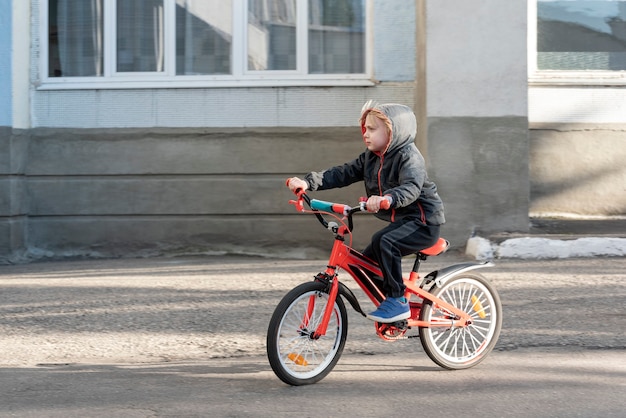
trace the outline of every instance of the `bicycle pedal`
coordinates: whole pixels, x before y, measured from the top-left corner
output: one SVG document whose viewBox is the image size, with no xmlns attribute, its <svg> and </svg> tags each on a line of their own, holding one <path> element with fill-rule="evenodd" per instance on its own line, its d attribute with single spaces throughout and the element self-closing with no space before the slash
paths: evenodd
<svg viewBox="0 0 626 418">
<path fill-rule="evenodd" d="M 402 320 L 398 321 L 389 323 L 375 322 L 376 327 L 379 328 L 391 328 L 396 329 L 402 331 L 409 329 L 407 320 Z"/>
<path fill-rule="evenodd" d="M 394 322 L 389 324 L 390 325 L 397 328 L 401 330 L 405 330 L 408 329 L 408 322 L 405 318 L 405 320 L 402 320 Z"/>
<path fill-rule="evenodd" d="M 408 329 L 407 322 L 406 320 L 390 323 L 376 323 L 376 332 L 379 337 L 384 340 L 389 341 L 394 341 L 407 338 L 405 334 Z"/>
</svg>

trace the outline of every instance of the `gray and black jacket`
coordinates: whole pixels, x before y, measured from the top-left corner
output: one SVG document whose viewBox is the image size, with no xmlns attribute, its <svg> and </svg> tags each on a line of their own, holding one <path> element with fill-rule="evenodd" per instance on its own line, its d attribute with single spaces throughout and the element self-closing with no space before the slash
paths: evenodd
<svg viewBox="0 0 626 418">
<path fill-rule="evenodd" d="M 398 104 L 374 105 L 392 121 L 392 138 L 386 150 L 382 153 L 376 153 L 366 150 L 353 161 L 318 172 L 311 172 L 304 177 L 310 191 L 323 190 L 347 186 L 358 181 L 364 181 L 367 196 L 375 195 L 392 197 L 392 204 L 390 210 L 382 210 L 375 215 L 379 218 L 391 222 L 407 217 L 414 217 L 429 225 L 442 225 L 445 221 L 443 204 L 438 194 L 436 185 L 428 179 L 424 158 L 414 144 L 417 127 L 415 115 L 409 107 Z"/>
</svg>

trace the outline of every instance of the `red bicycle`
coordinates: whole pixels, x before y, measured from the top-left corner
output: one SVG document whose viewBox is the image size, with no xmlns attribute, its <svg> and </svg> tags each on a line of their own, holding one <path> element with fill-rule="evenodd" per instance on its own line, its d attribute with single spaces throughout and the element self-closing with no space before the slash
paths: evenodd
<svg viewBox="0 0 626 418">
<path fill-rule="evenodd" d="M 339 280 L 339 271 L 347 271 L 376 307 L 385 299 L 382 289 L 382 273 L 378 265 L 351 247 L 351 242 L 346 242 L 353 229 L 353 214 L 367 210 L 363 201 L 357 207 L 311 199 L 303 190 L 297 190 L 297 200 L 289 201 L 301 212 L 313 213 L 324 227 L 334 234 L 335 240 L 326 269 L 315 276 L 313 281 L 300 284 L 285 295 L 276 308 L 270 320 L 267 335 L 267 355 L 274 373 L 285 383 L 296 386 L 316 383 L 325 377 L 337 363 L 344 349 L 348 331 L 347 313 L 344 299 L 359 313 L 366 316 L 353 292 Z M 419 270 L 422 261 L 445 252 L 450 244 L 441 237 L 435 245 L 416 254 L 416 259 L 409 277 L 404 279 L 406 287 L 405 297 L 410 301 L 411 318 L 393 323 L 374 323 L 376 334 L 384 340 L 391 341 L 419 337 L 425 352 L 435 363 L 444 368 L 454 370 L 470 368 L 481 362 L 497 343 L 502 323 L 502 308 L 498 292 L 487 279 L 473 270 L 494 265 L 490 262 L 479 263 L 471 262 L 457 264 L 434 271 L 420 279 Z M 418 329 L 418 335 L 410 335 L 409 330 Z M 339 222 L 326 220 L 330 215 Z M 311 210 L 305 209 L 305 202 Z"/>
</svg>

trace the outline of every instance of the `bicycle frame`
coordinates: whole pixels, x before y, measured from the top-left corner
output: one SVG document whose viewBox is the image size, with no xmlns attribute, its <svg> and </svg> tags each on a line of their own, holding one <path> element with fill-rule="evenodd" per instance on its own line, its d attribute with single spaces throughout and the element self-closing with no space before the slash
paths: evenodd
<svg viewBox="0 0 626 418">
<path fill-rule="evenodd" d="M 325 335 L 332 312 L 335 299 L 339 293 L 340 283 L 338 276 L 338 269 L 346 271 L 355 281 L 374 304 L 378 306 L 385 298 L 380 289 L 374 282 L 372 275 L 382 277 L 382 273 L 377 264 L 352 248 L 345 243 L 344 235 L 350 231 L 344 224 L 337 230 L 334 243 L 326 270 L 322 275 L 329 279 L 329 297 L 322 320 L 312 336 L 316 338 Z M 436 308 L 447 312 L 449 320 L 438 319 L 430 321 L 422 321 L 417 319 L 419 311 L 412 312 L 412 318 L 407 320 L 407 327 L 464 327 L 471 324 L 472 320 L 469 314 L 438 298 L 422 288 L 418 283 L 419 275 L 418 271 L 412 271 L 408 278 L 403 279 L 406 287 L 405 296 L 409 302 L 414 295 L 425 300 L 429 300 Z M 350 300 L 351 304 L 356 310 L 365 315 L 358 307 L 358 302 Z M 417 309 L 413 305 L 412 310 Z"/>
</svg>

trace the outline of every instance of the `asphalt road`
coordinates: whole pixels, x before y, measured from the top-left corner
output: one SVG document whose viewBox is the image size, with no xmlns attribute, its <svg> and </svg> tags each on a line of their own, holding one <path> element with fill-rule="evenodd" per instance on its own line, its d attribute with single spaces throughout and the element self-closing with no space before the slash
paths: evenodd
<svg viewBox="0 0 626 418">
<path fill-rule="evenodd" d="M 537 417 L 623 417 L 626 410 L 626 258 L 551 260 L 496 260 L 496 268 L 480 270 L 498 287 L 504 307 L 504 326 L 496 350 L 482 363 L 473 369 L 452 372 L 440 369 L 425 356 L 417 339 L 389 343 L 376 338 L 371 322 L 352 314 L 345 353 L 336 368 L 318 384 L 296 388 L 285 385 L 274 376 L 264 355 L 264 339 L 269 315 L 284 293 L 296 284 L 311 278 L 324 262 L 272 260 L 240 257 L 198 257 L 64 262 L 0 267 L 0 416 L 39 417 L 127 417 L 378 416 L 383 415 L 426 416 Z M 463 260 L 452 254 L 429 261 L 427 271 Z"/>
</svg>

